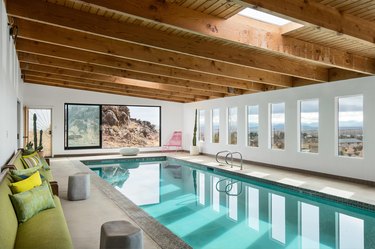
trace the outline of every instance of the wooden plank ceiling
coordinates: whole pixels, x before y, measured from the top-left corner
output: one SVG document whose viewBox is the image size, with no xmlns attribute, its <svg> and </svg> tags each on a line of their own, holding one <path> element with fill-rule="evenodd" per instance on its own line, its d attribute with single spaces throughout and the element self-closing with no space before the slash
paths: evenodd
<svg viewBox="0 0 375 249">
<path fill-rule="evenodd" d="M 18 27 L 16 46 L 25 82 L 46 85 L 180 102 L 189 102 L 327 82 L 336 80 L 375 75 L 375 2 L 368 0 L 353 1 L 349 0 L 242 0 L 129 0 L 125 1 L 111 0 L 12 0 L 6 2 L 10 22 Z M 248 6 L 285 18 L 294 22 L 280 27 L 237 15 Z"/>
</svg>

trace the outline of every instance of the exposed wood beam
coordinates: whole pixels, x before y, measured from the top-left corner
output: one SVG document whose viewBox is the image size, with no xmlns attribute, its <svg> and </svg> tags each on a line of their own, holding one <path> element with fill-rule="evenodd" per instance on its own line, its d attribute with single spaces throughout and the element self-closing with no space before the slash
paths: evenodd
<svg viewBox="0 0 375 249">
<path fill-rule="evenodd" d="M 169 101 L 186 102 L 184 103 L 195 101 L 188 98 L 184 98 L 172 96 L 161 95 L 157 93 L 151 94 L 140 92 L 139 91 L 125 90 L 119 91 L 121 90 L 110 88 L 104 87 L 98 88 L 100 87 L 94 87 L 79 83 L 74 83 L 66 81 L 62 81 L 52 80 L 34 77 L 25 76 L 25 83 L 30 83 L 46 85 L 53 86 L 58 86 L 68 88 L 73 88 L 82 90 L 97 91 L 95 92 L 110 93 L 120 95 L 132 96 L 134 97 L 149 98 Z"/>
<path fill-rule="evenodd" d="M 279 86 L 291 86 L 291 77 L 279 74 L 227 63 L 212 60 L 164 50 L 112 39 L 58 27 L 19 19 L 17 23 L 19 29 L 18 33 L 18 37 L 68 47 L 121 58 L 137 60 L 149 63 L 182 69 L 200 73 L 205 73 L 217 76 L 222 76 L 234 79 L 251 81 Z M 302 71 L 303 65 L 297 63 L 297 65 Z M 285 67 L 292 67 L 289 64 Z"/>
<path fill-rule="evenodd" d="M 134 72 L 143 73 L 171 78 L 178 80 L 183 79 L 190 83 L 191 80 L 193 85 L 198 82 L 211 84 L 221 86 L 237 88 L 247 90 L 255 90 L 262 91 L 265 85 L 241 80 L 236 80 L 225 77 L 193 72 L 181 69 L 168 67 L 142 62 L 115 57 L 107 55 L 94 53 L 61 46 L 54 45 L 22 39 L 18 39 L 16 46 L 18 51 L 48 56 L 58 58 L 67 59 L 71 61 L 85 63 L 85 67 L 84 71 L 90 71 L 92 65 L 97 65 L 110 67 L 123 70 L 128 70 Z M 132 78 L 129 76 L 115 74 L 118 76 Z M 139 79 L 143 81 L 148 79 Z M 225 92 L 228 93 L 228 88 Z M 155 80 L 154 82 L 159 82 Z"/>
<path fill-rule="evenodd" d="M 227 40 L 281 55 L 285 55 L 329 66 L 362 72 L 368 72 L 359 66 L 365 63 L 370 64 L 365 66 L 370 73 L 375 73 L 375 66 L 364 57 L 355 58 L 361 63 L 346 61 L 339 59 L 347 52 L 333 49 L 319 56 L 308 56 L 315 54 L 303 53 L 303 49 L 316 46 L 318 50 L 323 51 L 322 46 L 313 43 L 303 42 L 301 49 L 296 48 L 292 50 L 290 46 L 299 40 L 293 39 L 283 40 L 282 31 L 269 25 L 239 16 L 233 16 L 229 20 L 225 20 L 162 1 L 148 0 L 141 1 L 131 0 L 125 2 L 117 1 L 87 0 L 90 2 L 113 10 L 117 10 L 134 16 L 138 19 L 150 20 L 179 29 L 206 36 Z M 27 0 L 18 0 L 13 3 L 14 7 L 9 9 L 12 15 L 60 26 L 130 41 L 196 55 L 214 59 L 247 65 L 244 59 L 258 62 L 257 67 L 261 68 L 263 63 L 267 64 L 271 60 L 270 55 L 262 55 L 262 59 L 254 55 L 247 55 L 245 59 L 242 52 L 235 48 L 225 49 L 211 41 L 204 40 L 199 37 L 186 39 L 181 37 L 172 36 L 162 32 L 133 24 L 119 25 L 117 21 L 105 18 L 98 22 L 98 17 L 80 11 L 68 10 L 61 6 L 56 7 L 46 3 L 35 3 L 36 9 L 25 8 L 22 2 Z M 284 59 L 278 58 L 277 65 L 291 65 L 297 61 L 288 62 Z M 294 74 L 303 78 L 309 78 L 309 70 L 305 70 L 303 75 Z M 53 13 L 61 13 L 52 16 L 50 9 L 54 9 Z M 69 20 L 64 19 L 64 15 L 69 16 Z M 89 25 L 95 21 L 95 26 Z M 298 53 L 291 53 L 291 51 L 298 51 Z M 227 61 L 230 59 L 239 61 Z"/>
<path fill-rule="evenodd" d="M 375 25 L 371 22 L 349 14 L 339 12 L 338 10 L 330 6 L 311 0 L 281 0 L 277 1 L 271 0 L 233 0 L 236 2 L 244 4 L 249 4 L 250 6 L 257 7 L 289 17 L 297 21 L 302 21 L 302 22 L 318 26 L 337 33 L 337 35 L 347 35 L 372 44 L 375 43 Z"/>
<path fill-rule="evenodd" d="M 330 81 L 336 81 L 349 79 L 356 78 L 364 77 L 368 76 L 368 75 L 355 72 L 347 71 L 335 68 L 333 68 L 329 70 L 329 75 Z"/>
<path fill-rule="evenodd" d="M 181 87 L 166 85 L 161 84 L 129 79 L 113 76 L 97 75 L 90 73 L 83 73 L 71 70 L 61 69 L 56 68 L 25 63 L 21 62 L 21 68 L 27 75 L 42 76 L 47 78 L 73 81 L 78 82 L 95 82 L 100 83 L 106 86 L 127 86 L 132 87 L 141 88 L 145 90 L 145 91 L 149 90 L 153 91 L 157 90 L 162 92 L 165 91 L 176 93 L 176 97 L 180 94 L 191 95 L 196 95 L 204 97 L 224 97 L 224 94 L 216 93 L 207 91 L 197 90 Z"/>
<path fill-rule="evenodd" d="M 21 63 L 24 62 L 30 65 L 29 68 L 33 65 L 38 65 L 44 67 L 49 67 L 48 71 L 57 73 L 74 75 L 78 77 L 86 77 L 87 74 L 92 74 L 92 77 L 113 77 L 113 82 L 117 81 L 116 77 L 140 80 L 151 82 L 157 82 L 164 85 L 175 86 L 207 92 L 206 91 L 214 93 L 225 94 L 229 94 L 229 90 L 228 87 L 207 84 L 205 83 L 182 80 L 152 75 L 129 71 L 121 69 L 98 65 L 91 65 L 86 63 L 52 57 L 36 54 L 30 54 L 22 52 L 18 52 L 18 58 Z M 239 94 L 238 90 L 234 90 L 234 94 Z"/>
<path fill-rule="evenodd" d="M 218 44 L 210 40 L 205 40 L 200 37 L 190 40 L 186 38 L 171 35 L 152 29 L 141 27 L 135 24 L 123 24 L 108 18 L 101 17 L 80 11 L 40 1 L 36 1 L 33 8 L 26 8 L 24 0 L 15 0 L 12 7 L 7 11 L 13 16 L 17 17 L 49 24 L 89 33 L 150 46 L 191 54 L 219 61 L 227 62 L 255 68 L 259 68 L 264 70 L 286 74 L 298 77 L 307 78 L 318 81 L 325 81 L 327 73 L 324 70 L 313 65 L 302 65 L 297 61 L 286 58 L 275 58 L 268 54 L 257 55 L 252 51 L 247 51 L 236 48 Z M 276 32 L 270 35 L 270 31 L 261 30 L 244 24 L 243 17 L 237 17 L 224 21 L 219 18 L 210 17 L 206 15 L 196 12 L 191 13 L 191 10 L 171 4 L 164 3 L 163 5 L 168 5 L 167 9 L 160 8 L 156 11 L 162 11 L 163 21 L 169 18 L 175 21 L 175 25 L 179 28 L 186 26 L 191 31 L 197 30 L 200 35 L 212 35 L 218 38 L 242 43 L 257 48 L 261 47 L 266 48 L 270 47 L 270 37 L 275 38 Z M 221 22 L 224 26 L 219 29 L 215 26 L 209 23 L 212 18 L 216 19 L 214 23 Z M 146 5 L 151 1 L 137 1 L 136 5 L 138 10 L 138 5 Z M 126 8 L 131 8 L 133 2 L 130 1 L 122 6 Z M 284 51 L 271 43 L 277 52 Z M 103 1 L 103 5 L 111 5 L 112 1 Z M 169 7 L 174 8 L 179 8 L 178 13 L 169 9 Z M 141 13 L 146 12 L 150 12 L 149 8 L 143 8 Z M 212 32 L 207 26 L 215 27 L 216 32 Z M 185 12 L 188 12 L 192 15 L 186 20 Z M 240 77 L 240 73 L 236 72 L 236 77 Z M 273 49 L 265 49 L 270 52 Z M 288 65 L 287 68 L 280 65 Z M 144 32 L 139 30 L 144 28 Z"/>
<path fill-rule="evenodd" d="M 78 78 L 67 76 L 56 75 L 52 74 L 44 73 L 29 71 L 25 70 L 24 75 L 29 79 L 33 78 L 34 79 L 39 79 L 50 80 L 60 82 L 67 82 L 71 83 L 84 84 L 88 86 L 96 87 L 100 89 L 112 89 L 120 91 L 128 90 L 131 91 L 146 93 L 151 95 L 156 93 L 160 95 L 168 96 L 172 96 L 184 98 L 194 100 L 197 98 L 204 99 L 208 99 L 208 96 L 198 96 L 176 92 L 168 91 L 155 91 L 155 90 L 139 86 L 134 86 L 122 85 L 105 82 L 94 81 L 85 79 Z"/>
</svg>

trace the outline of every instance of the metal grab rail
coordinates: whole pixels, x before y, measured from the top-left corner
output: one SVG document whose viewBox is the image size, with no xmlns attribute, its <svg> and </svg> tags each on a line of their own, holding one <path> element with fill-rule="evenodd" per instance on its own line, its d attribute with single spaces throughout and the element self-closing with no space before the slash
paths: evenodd
<svg viewBox="0 0 375 249">
<path fill-rule="evenodd" d="M 232 152 L 228 150 L 223 150 L 225 151 L 219 151 L 216 155 L 216 161 L 221 165 L 230 165 L 232 169 L 234 167 L 232 166 L 237 166 L 241 168 L 242 171 L 243 169 L 243 158 L 241 153 L 239 152 Z M 240 165 L 237 165 L 233 163 L 233 155 L 236 155 L 237 153 L 240 157 Z M 223 162 L 218 159 L 219 155 L 223 153 L 227 153 L 225 157 L 225 161 Z M 231 161 L 229 164 L 228 160 L 228 156 L 231 156 Z"/>
<path fill-rule="evenodd" d="M 226 164 L 231 165 L 231 168 L 233 168 L 233 166 L 237 166 L 240 167 L 241 170 L 243 170 L 243 161 L 242 154 L 239 152 L 231 152 L 227 154 L 225 158 L 225 160 Z M 240 165 L 237 165 L 233 164 L 233 156 L 234 154 L 238 154 L 240 157 Z M 232 162 L 228 163 L 228 158 L 229 154 L 231 157 L 231 161 Z"/>
</svg>

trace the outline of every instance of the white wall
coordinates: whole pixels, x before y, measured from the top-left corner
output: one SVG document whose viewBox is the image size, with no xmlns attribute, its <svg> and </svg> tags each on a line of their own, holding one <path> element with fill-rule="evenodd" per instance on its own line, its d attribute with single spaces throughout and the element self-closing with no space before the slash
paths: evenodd
<svg viewBox="0 0 375 249">
<path fill-rule="evenodd" d="M 54 155 L 69 154 L 95 153 L 112 152 L 118 151 L 118 149 L 97 149 L 75 150 L 64 150 L 64 103 L 108 104 L 131 105 L 150 105 L 161 106 L 161 136 L 162 145 L 166 143 L 172 135 L 173 131 L 182 130 L 182 117 L 183 105 L 179 103 L 124 96 L 101 93 L 54 87 L 31 84 L 24 84 L 24 90 L 25 94 L 24 99 L 25 106 L 36 108 L 41 107 L 52 108 L 52 151 Z M 156 150 L 160 150 L 160 148 L 143 148 L 142 151 Z"/>
<path fill-rule="evenodd" d="M 245 159 L 265 163 L 326 173 L 367 180 L 375 181 L 375 134 L 375 96 L 375 77 L 366 77 L 368 78 L 355 79 L 331 83 L 261 93 L 190 103 L 184 105 L 184 149 L 188 150 L 191 143 L 194 121 L 194 109 L 207 109 L 205 117 L 206 122 L 205 129 L 206 141 L 200 144 L 202 152 L 214 155 L 221 150 L 241 151 Z M 335 119 L 336 115 L 335 108 L 335 97 L 357 94 L 364 94 L 364 159 L 340 157 L 336 156 L 335 133 Z M 319 98 L 320 113 L 319 154 L 298 153 L 298 119 L 297 104 L 298 100 L 311 99 Z M 272 150 L 268 148 L 269 136 L 268 121 L 269 103 L 286 102 L 285 151 Z M 246 146 L 246 105 L 259 105 L 259 120 L 260 124 L 259 131 L 259 148 L 251 148 Z M 226 112 L 228 107 L 238 106 L 238 145 L 227 145 L 227 133 Z M 220 144 L 211 143 L 211 108 L 220 108 Z"/>
<path fill-rule="evenodd" d="M 7 25 L 7 16 L 5 10 L 4 2 L 0 0 L 0 166 L 6 163 L 7 161 L 12 155 L 17 148 L 17 98 L 22 102 L 22 80 L 20 76 L 19 64 L 13 43 L 13 41 L 9 36 L 9 31 Z M 22 139 L 22 133 L 20 135 Z"/>
</svg>

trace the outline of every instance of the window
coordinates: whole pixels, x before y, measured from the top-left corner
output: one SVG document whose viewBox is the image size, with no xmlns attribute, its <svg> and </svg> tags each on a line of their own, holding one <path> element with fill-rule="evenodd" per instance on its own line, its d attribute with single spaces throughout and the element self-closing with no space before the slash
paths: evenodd
<svg viewBox="0 0 375 249">
<path fill-rule="evenodd" d="M 102 105 L 102 126 L 103 148 L 109 148 L 130 147 L 134 146 L 139 147 L 155 147 L 160 146 L 160 107 L 146 106 L 135 106 L 113 105 Z"/>
<path fill-rule="evenodd" d="M 113 105 L 100 105 L 78 104 L 65 104 L 65 149 L 100 148 L 108 148 L 129 147 L 133 146 L 140 147 L 153 147 L 160 146 L 160 107 L 150 106 L 135 106 Z"/>
<path fill-rule="evenodd" d="M 275 149 L 279 149 L 283 150 L 285 147 L 285 103 L 275 103 L 277 104 L 272 104 L 270 105 L 271 119 L 271 132 L 271 144 L 270 148 Z"/>
<path fill-rule="evenodd" d="M 228 108 L 228 144 L 232 144 L 233 145 L 237 144 L 237 107 L 230 107 L 232 108 Z"/>
<path fill-rule="evenodd" d="M 65 122 L 65 148 L 71 148 L 69 149 L 80 148 L 101 148 L 100 118 L 100 105 L 74 104 L 65 104 L 65 114 L 66 118 Z"/>
<path fill-rule="evenodd" d="M 205 110 L 199 110 L 199 141 L 205 141 Z"/>
<path fill-rule="evenodd" d="M 251 147 L 259 147 L 258 138 L 259 118 L 259 106 L 257 105 L 253 105 L 255 106 L 248 106 L 247 111 L 247 131 L 248 135 L 247 140 L 247 145 Z"/>
<path fill-rule="evenodd" d="M 318 153 L 318 146 L 319 124 L 319 100 L 304 100 L 300 102 L 300 152 Z"/>
<path fill-rule="evenodd" d="M 363 158 L 363 98 L 362 94 L 357 96 L 343 97 L 338 97 L 338 155 L 341 156 L 354 157 Z"/>
<path fill-rule="evenodd" d="M 219 136 L 220 116 L 220 109 L 218 108 L 216 108 L 212 110 L 212 143 L 219 143 Z"/>
</svg>

